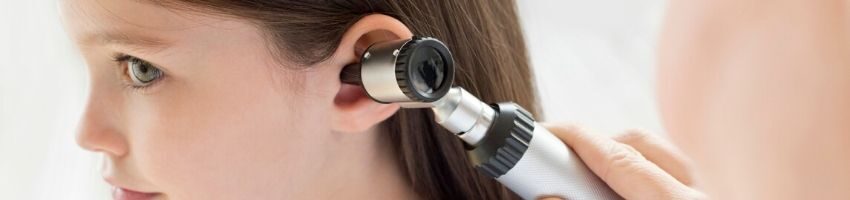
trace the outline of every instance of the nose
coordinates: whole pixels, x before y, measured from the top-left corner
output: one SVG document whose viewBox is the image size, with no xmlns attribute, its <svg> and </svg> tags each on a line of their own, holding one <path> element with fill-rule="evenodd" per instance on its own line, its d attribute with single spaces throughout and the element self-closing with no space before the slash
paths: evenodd
<svg viewBox="0 0 850 200">
<path fill-rule="evenodd" d="M 96 99 L 91 98 L 80 121 L 78 130 L 76 134 L 76 141 L 79 146 L 89 151 L 105 153 L 112 156 L 119 157 L 125 155 L 128 149 L 127 141 L 123 135 L 118 132 L 114 122 L 118 119 L 111 118 L 108 112 L 109 108 L 104 108 L 109 104 L 104 104 L 98 103 Z"/>
</svg>

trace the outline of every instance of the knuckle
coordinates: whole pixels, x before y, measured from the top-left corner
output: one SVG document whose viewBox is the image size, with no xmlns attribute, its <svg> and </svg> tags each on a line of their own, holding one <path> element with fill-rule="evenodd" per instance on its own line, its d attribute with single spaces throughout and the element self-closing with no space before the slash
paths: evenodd
<svg viewBox="0 0 850 200">
<path fill-rule="evenodd" d="M 624 165 L 629 165 L 645 161 L 645 159 L 637 150 L 632 147 L 628 145 L 620 144 L 613 144 L 617 147 L 613 147 L 611 152 L 609 158 L 610 163 L 615 166 Z"/>
<path fill-rule="evenodd" d="M 636 149 L 628 145 L 619 143 L 611 143 L 608 154 L 608 162 L 607 169 L 602 177 L 602 178 L 606 180 L 610 180 L 609 176 L 611 176 L 613 172 L 632 172 L 642 170 L 645 166 L 646 162 L 649 162 Z"/>
</svg>

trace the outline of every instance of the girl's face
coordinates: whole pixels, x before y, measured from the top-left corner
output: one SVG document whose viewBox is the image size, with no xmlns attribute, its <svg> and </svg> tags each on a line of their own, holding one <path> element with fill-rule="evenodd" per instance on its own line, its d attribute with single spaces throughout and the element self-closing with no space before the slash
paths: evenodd
<svg viewBox="0 0 850 200">
<path fill-rule="evenodd" d="M 333 167 L 332 162 L 349 155 L 338 153 L 349 135 L 335 132 L 329 124 L 333 117 L 334 102 L 340 87 L 338 80 L 338 73 L 329 72 L 335 68 L 315 66 L 302 70 L 279 61 L 269 51 L 267 40 L 261 31 L 251 23 L 230 17 L 204 15 L 173 10 L 140 1 L 124 0 L 78 0 L 63 3 L 63 15 L 68 31 L 79 47 L 88 65 L 91 90 L 88 103 L 77 139 L 82 147 L 105 154 L 103 176 L 114 186 L 128 190 L 154 194 L 157 199 L 276 199 L 311 193 L 328 181 L 326 177 L 344 177 L 345 171 L 327 170 Z"/>
</svg>

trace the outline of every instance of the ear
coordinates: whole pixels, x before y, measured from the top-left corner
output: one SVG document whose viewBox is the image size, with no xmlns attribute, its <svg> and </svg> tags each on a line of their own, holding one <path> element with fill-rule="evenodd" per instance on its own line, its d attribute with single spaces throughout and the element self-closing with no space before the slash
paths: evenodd
<svg viewBox="0 0 850 200">
<path fill-rule="evenodd" d="M 338 75 L 346 65 L 359 62 L 360 57 L 371 44 L 378 42 L 403 38 L 409 38 L 413 36 L 410 30 L 402 23 L 396 19 L 383 14 L 373 14 L 362 18 L 350 27 L 343 36 L 339 46 L 330 60 L 334 72 Z M 396 104 L 382 104 L 370 99 L 362 86 L 342 83 L 339 79 L 339 89 L 334 100 L 332 127 L 334 131 L 346 133 L 358 133 L 366 131 L 387 119 L 401 108 Z"/>
</svg>

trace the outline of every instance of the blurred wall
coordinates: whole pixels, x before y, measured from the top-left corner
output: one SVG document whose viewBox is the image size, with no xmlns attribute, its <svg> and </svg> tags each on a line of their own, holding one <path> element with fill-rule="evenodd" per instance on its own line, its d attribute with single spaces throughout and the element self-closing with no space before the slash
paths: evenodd
<svg viewBox="0 0 850 200">
<path fill-rule="evenodd" d="M 521 0 L 518 4 L 533 65 L 537 80 L 537 85 L 544 111 L 548 121 L 566 121 L 579 124 L 606 134 L 618 133 L 626 129 L 641 129 L 654 133 L 663 133 L 655 104 L 653 85 L 656 37 L 663 13 L 665 1 L 657 0 L 603 0 L 591 1 L 569 0 Z"/>
<path fill-rule="evenodd" d="M 86 93 L 87 75 L 81 58 L 74 52 L 59 20 L 56 2 L 52 0 L 32 0 L 24 1 L 2 0 L 0 4 L 0 69 L 0 199 L 106 199 L 108 192 L 99 177 L 96 155 L 85 152 L 76 146 L 73 139 L 76 120 L 83 108 Z"/>
<path fill-rule="evenodd" d="M 72 139 L 77 118 L 80 114 L 85 102 L 88 78 L 83 63 L 62 31 L 55 0 L 32 0 L 24 1 L 2 0 L 0 4 L 0 95 L 0 199 L 108 199 L 109 189 L 100 178 L 97 167 L 98 155 L 85 152 L 77 147 Z M 608 135 L 626 128 L 642 128 L 657 133 L 661 132 L 655 107 L 652 87 L 655 38 L 663 7 L 662 0 L 605 0 L 589 1 L 567 0 L 520 0 L 519 7 L 546 117 L 551 121 L 569 121 L 586 125 Z"/>
</svg>

